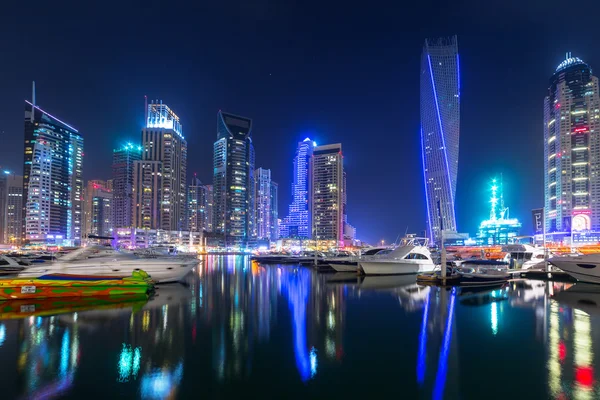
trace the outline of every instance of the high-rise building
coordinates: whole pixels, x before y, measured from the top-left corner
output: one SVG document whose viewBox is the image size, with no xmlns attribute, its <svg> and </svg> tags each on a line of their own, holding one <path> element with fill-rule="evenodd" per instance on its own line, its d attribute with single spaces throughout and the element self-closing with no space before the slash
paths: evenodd
<svg viewBox="0 0 600 400">
<path fill-rule="evenodd" d="M 83 137 L 76 129 L 46 112 L 29 101 L 25 101 L 25 129 L 23 195 L 25 222 L 23 234 L 26 240 L 38 242 L 52 241 L 52 242 L 78 245 L 81 241 L 81 228 L 83 213 L 82 207 L 83 191 L 82 169 L 83 157 Z"/>
<path fill-rule="evenodd" d="M 275 181 L 271 181 L 270 189 L 270 213 L 271 211 L 270 220 L 270 240 L 274 241 L 279 239 L 279 225 L 278 200 L 278 185 Z"/>
<path fill-rule="evenodd" d="M 6 243 L 7 241 L 5 236 L 6 218 L 6 214 L 8 195 L 8 177 L 11 172 L 7 170 L 0 173 L 0 243 Z"/>
<path fill-rule="evenodd" d="M 254 175 L 255 155 L 251 137 L 252 129 L 252 119 L 218 111 L 217 118 L 217 139 L 214 145 L 214 152 L 213 165 L 214 169 L 213 184 L 213 230 L 218 233 L 224 234 L 227 245 L 244 245 L 252 235 L 254 228 Z"/>
<path fill-rule="evenodd" d="M 85 200 L 83 226 L 82 230 L 85 238 L 87 235 L 110 236 L 113 232 L 113 214 L 112 210 L 113 200 L 113 194 L 108 188 L 107 182 L 102 180 L 89 180 L 85 189 Z"/>
<path fill-rule="evenodd" d="M 6 179 L 6 198 L 4 212 L 4 223 L 2 228 L 3 232 L 3 243 L 16 245 L 21 244 L 22 240 L 23 210 L 23 177 L 13 174 L 8 171 L 4 171 Z"/>
<path fill-rule="evenodd" d="M 600 136 L 600 101 L 597 77 L 593 76 L 591 68 L 580 59 L 567 52 L 567 57 L 558 67 L 550 79 L 550 87 L 544 101 L 544 131 L 545 217 L 546 231 L 549 233 L 573 235 L 573 240 L 577 241 L 577 233 L 587 231 L 600 231 Z"/>
<path fill-rule="evenodd" d="M 271 172 L 269 169 L 257 168 L 254 175 L 255 181 L 255 187 L 254 191 L 255 195 L 255 227 L 254 236 L 261 239 L 277 240 L 278 236 L 278 225 L 277 220 L 278 216 L 277 207 L 277 191 L 278 187 L 276 182 L 272 181 L 271 176 Z"/>
<path fill-rule="evenodd" d="M 128 143 L 121 148 L 113 150 L 112 176 L 113 208 L 112 206 L 114 228 L 125 228 L 133 226 L 134 204 L 134 162 L 141 160 L 142 149 L 141 146 L 136 146 L 130 143 Z"/>
<path fill-rule="evenodd" d="M 441 243 L 442 231 L 456 232 L 455 202 L 458 165 L 460 120 L 460 74 L 457 36 L 449 38 L 426 40 L 423 49 L 421 61 L 420 103 L 421 125 L 421 142 L 427 210 L 427 227 L 429 237 L 436 243 Z"/>
<path fill-rule="evenodd" d="M 182 126 L 178 116 L 166 105 L 158 101 L 147 105 L 146 127 L 142 131 L 142 145 L 143 151 L 141 161 L 134 161 L 134 192 L 136 211 L 134 215 L 134 225 L 140 228 L 161 229 L 173 231 L 183 231 L 187 225 L 187 179 L 186 175 L 187 167 L 187 143 L 182 133 Z"/>
<path fill-rule="evenodd" d="M 317 240 L 336 241 L 338 244 L 343 241 L 344 225 L 344 177 L 342 147 L 340 143 L 314 147 L 310 165 L 310 197 L 312 217 L 311 216 L 313 239 Z"/>
<path fill-rule="evenodd" d="M 310 189 L 309 168 L 309 164 L 316 143 L 307 138 L 298 144 L 293 163 L 292 203 L 289 206 L 289 212 L 282 222 L 279 230 L 281 238 L 312 238 L 311 227 L 309 193 Z"/>
<path fill-rule="evenodd" d="M 188 230 L 194 232 L 210 231 L 210 222 L 212 221 L 212 217 L 210 214 L 210 198 L 209 198 L 211 191 L 209 187 L 211 185 L 203 185 L 195 174 L 188 188 Z"/>
</svg>

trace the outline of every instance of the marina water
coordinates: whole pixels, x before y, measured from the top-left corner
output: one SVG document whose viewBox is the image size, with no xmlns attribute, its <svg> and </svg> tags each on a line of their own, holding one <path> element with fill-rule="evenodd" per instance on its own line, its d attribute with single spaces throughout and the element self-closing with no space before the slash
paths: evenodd
<svg viewBox="0 0 600 400">
<path fill-rule="evenodd" d="M 183 284 L 161 285 L 154 299 L 54 315 L 10 319 L 11 314 L 3 309 L 0 324 L 0 363 L 2 399 L 99 398 L 187 399 L 198 398 L 350 398 L 497 399 L 516 398 L 591 399 L 600 397 L 598 362 L 600 351 L 600 287 L 527 280 L 520 280 L 485 290 L 451 289 L 415 285 L 414 276 L 360 277 L 350 274 L 321 274 L 308 267 L 260 265 L 243 256 L 209 256 Z"/>
</svg>

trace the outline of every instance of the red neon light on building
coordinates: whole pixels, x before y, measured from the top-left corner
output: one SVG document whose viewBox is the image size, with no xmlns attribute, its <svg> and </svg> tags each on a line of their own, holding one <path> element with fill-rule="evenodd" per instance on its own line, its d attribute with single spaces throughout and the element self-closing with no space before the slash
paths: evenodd
<svg viewBox="0 0 600 400">
<path fill-rule="evenodd" d="M 564 361 L 564 360 L 566 356 L 566 347 L 563 341 L 562 340 L 559 344 L 558 350 L 559 356 L 560 361 Z"/>
<path fill-rule="evenodd" d="M 594 372 L 592 367 L 578 367 L 576 370 L 576 381 L 583 386 L 590 387 L 593 385 L 594 378 L 593 376 Z"/>
<path fill-rule="evenodd" d="M 588 130 L 588 129 L 584 127 L 585 128 L 577 128 L 573 131 L 577 133 L 578 132 L 583 132 Z"/>
</svg>

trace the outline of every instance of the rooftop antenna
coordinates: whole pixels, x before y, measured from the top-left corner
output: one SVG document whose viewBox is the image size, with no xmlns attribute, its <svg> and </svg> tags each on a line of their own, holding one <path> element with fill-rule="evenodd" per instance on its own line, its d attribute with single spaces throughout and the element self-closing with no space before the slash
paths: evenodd
<svg viewBox="0 0 600 400">
<path fill-rule="evenodd" d="M 30 117 L 30 122 L 33 123 L 34 121 L 34 111 L 36 103 L 35 92 L 35 81 L 32 81 L 32 109 Z"/>
</svg>

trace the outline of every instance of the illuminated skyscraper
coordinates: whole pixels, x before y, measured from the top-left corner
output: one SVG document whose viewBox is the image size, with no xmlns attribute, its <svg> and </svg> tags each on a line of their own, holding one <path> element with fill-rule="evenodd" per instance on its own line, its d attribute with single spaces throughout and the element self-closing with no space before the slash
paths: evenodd
<svg viewBox="0 0 600 400">
<path fill-rule="evenodd" d="M 247 118 L 219 111 L 217 117 L 217 140 L 214 144 L 214 156 L 213 161 L 214 173 L 213 180 L 214 189 L 213 215 L 214 231 L 224 234 L 228 245 L 244 245 L 252 235 L 254 228 L 254 175 L 255 155 L 251 137 L 252 129 L 252 120 Z"/>
<path fill-rule="evenodd" d="M 428 216 L 427 223 L 429 237 L 439 245 L 442 231 L 456 232 L 455 204 L 459 148 L 460 114 L 460 74 L 457 36 L 433 40 L 427 39 L 424 45 L 421 62 L 421 80 L 420 84 L 421 100 L 420 106 L 421 120 L 421 141 L 427 209 Z"/>
<path fill-rule="evenodd" d="M 129 143 L 120 148 L 113 150 L 112 177 L 113 205 L 113 222 L 114 228 L 125 228 L 133 226 L 134 201 L 134 162 L 141 160 L 142 148 Z"/>
<path fill-rule="evenodd" d="M 331 241 L 336 241 L 338 245 L 343 241 L 344 225 L 344 176 L 342 147 L 340 143 L 314 147 L 309 169 L 310 183 L 310 198 L 312 217 L 311 216 L 313 239 Z"/>
<path fill-rule="evenodd" d="M 600 136 L 600 101 L 597 77 L 593 76 L 590 66 L 568 53 L 566 59 L 558 67 L 550 79 L 550 87 L 544 101 L 544 131 L 545 213 L 546 232 L 558 234 L 573 235 L 573 241 L 578 241 L 581 232 L 600 231 Z M 597 234 L 593 241 L 598 241 Z"/>
<path fill-rule="evenodd" d="M 203 185 L 201 181 L 194 175 L 188 189 L 188 226 L 187 230 L 195 232 L 209 231 L 209 225 L 211 222 L 212 217 L 209 217 L 210 188 L 206 187 L 209 185 Z"/>
<path fill-rule="evenodd" d="M 113 231 L 113 217 L 112 213 L 113 193 L 108 189 L 106 181 L 98 180 L 89 180 L 85 189 L 85 198 L 84 211 L 83 226 L 82 230 L 85 238 L 88 235 L 111 236 Z"/>
<path fill-rule="evenodd" d="M 7 179 L 7 188 L 6 213 L 4 231 L 4 242 L 8 244 L 20 244 L 22 241 L 23 213 L 23 178 L 24 177 L 12 174 L 8 174 Z"/>
<path fill-rule="evenodd" d="M 271 178 L 271 172 L 269 169 L 257 168 L 254 175 L 255 181 L 255 231 L 254 236 L 261 239 L 277 240 L 278 236 L 277 221 L 278 216 L 277 209 L 277 183 L 273 182 Z"/>
<path fill-rule="evenodd" d="M 279 225 L 278 200 L 278 183 L 271 181 L 270 189 L 270 240 L 279 240 Z"/>
<path fill-rule="evenodd" d="M 187 180 L 186 176 L 187 166 L 187 143 L 182 133 L 182 126 L 178 117 L 166 104 L 153 102 L 147 106 L 146 126 L 142 131 L 142 161 L 134 161 L 134 198 L 136 210 L 134 214 L 134 225 L 139 228 L 160 229 L 171 231 L 183 231 L 187 225 Z"/>
<path fill-rule="evenodd" d="M 25 101 L 25 130 L 23 192 L 25 220 L 24 239 L 36 242 L 55 241 L 59 243 L 79 245 L 81 240 L 83 186 L 82 173 L 83 151 L 83 138 L 77 130 L 28 101 Z"/>
<path fill-rule="evenodd" d="M 280 237 L 287 238 L 312 238 L 311 228 L 309 193 L 309 185 L 310 181 L 309 176 L 309 163 L 313 153 L 313 149 L 317 144 L 307 138 L 299 142 L 293 164 L 292 202 L 289 206 L 289 212 L 282 222 L 279 228 Z"/>
</svg>

